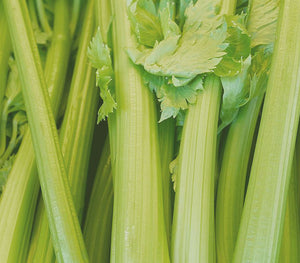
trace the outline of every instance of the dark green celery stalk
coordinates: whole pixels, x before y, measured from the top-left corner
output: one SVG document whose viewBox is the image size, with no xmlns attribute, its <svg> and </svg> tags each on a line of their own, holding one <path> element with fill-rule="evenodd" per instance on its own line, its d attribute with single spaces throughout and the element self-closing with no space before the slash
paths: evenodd
<svg viewBox="0 0 300 263">
<path fill-rule="evenodd" d="M 96 114 L 98 97 L 94 79 L 95 72 L 88 63 L 87 53 L 87 49 L 94 32 L 94 16 L 92 15 L 94 10 L 93 1 L 90 1 L 87 11 L 85 21 L 83 27 L 80 44 L 70 91 L 67 107 L 60 134 L 60 142 L 68 175 L 75 207 L 80 221 L 81 221 L 84 202 L 85 190 L 89 159 L 94 128 L 96 121 Z M 35 222 L 29 254 L 27 262 L 54 262 L 54 252 L 51 245 L 50 234 L 44 206 L 40 203 L 38 207 L 38 215 Z"/>
<path fill-rule="evenodd" d="M 91 263 L 104 262 L 110 262 L 111 226 L 112 228 L 113 199 L 113 186 L 112 177 L 111 162 L 108 137 L 107 137 L 101 156 L 93 185 L 93 188 L 88 208 L 84 229 L 84 236 L 89 258 Z"/>
<path fill-rule="evenodd" d="M 125 48 L 135 45 L 135 40 L 132 34 L 127 13 L 127 0 L 112 0 L 113 26 L 113 39 L 115 84 L 117 105 L 117 110 L 109 117 L 110 121 L 109 125 L 110 133 L 113 172 L 114 180 L 114 201 L 111 258 L 111 263 L 122 263 L 126 262 L 137 263 L 169 262 L 169 256 L 163 209 L 162 177 L 160 159 L 157 129 L 156 107 L 153 96 L 148 88 L 144 86 L 140 70 L 130 62 Z"/>
<path fill-rule="evenodd" d="M 175 119 L 168 119 L 158 124 L 158 135 L 159 141 L 161 162 L 162 168 L 162 177 L 163 195 L 164 213 L 165 219 L 166 229 L 168 240 L 170 246 L 171 235 L 172 219 L 172 212 L 173 208 L 172 201 L 172 191 L 173 191 L 170 172 L 169 166 L 174 157 L 175 132 Z"/>
<path fill-rule="evenodd" d="M 198 95 L 196 104 L 190 106 L 185 120 L 180 148 L 178 174 L 176 186 L 172 239 L 172 262 L 176 263 L 187 262 L 215 262 L 214 213 L 214 180 L 215 172 L 217 129 L 221 92 L 221 84 L 218 78 L 210 74 L 206 79 L 204 85 L 204 90 Z"/>
<path fill-rule="evenodd" d="M 82 0 L 73 0 L 72 13 L 70 24 L 70 29 L 72 37 L 73 36 L 76 30 L 80 13 L 81 1 Z"/>
<path fill-rule="evenodd" d="M 113 201 L 113 189 L 111 167 L 111 163 L 108 138 L 103 149 L 101 156 L 100 162 L 98 167 L 88 208 L 84 229 L 84 233 L 85 241 L 90 261 L 95 263 L 101 261 L 106 262 L 110 262 L 110 250 L 111 228 Z M 158 130 L 160 145 L 162 163 L 165 164 L 162 170 L 166 173 L 164 178 L 163 176 L 164 191 L 164 204 L 166 204 L 167 208 L 165 212 L 169 219 L 169 227 L 171 227 L 171 213 L 172 209 L 171 200 L 171 183 L 169 169 L 169 164 L 173 156 L 174 136 L 175 120 L 169 119 L 158 125 Z"/>
<path fill-rule="evenodd" d="M 219 178 L 217 194 L 216 219 L 216 232 L 217 252 L 218 262 L 232 262 L 233 255 L 243 208 L 244 201 L 246 177 L 249 159 L 255 128 L 263 99 L 263 95 L 260 96 L 253 99 L 245 106 L 240 111 L 237 117 L 230 127 L 226 141 L 225 146 L 220 174 Z"/>
<path fill-rule="evenodd" d="M 44 5 L 43 0 L 36 0 L 36 3 L 37 11 L 42 28 L 44 32 L 48 33 L 52 33 L 51 27 L 50 26 L 45 12 L 45 8 Z"/>
<path fill-rule="evenodd" d="M 300 103 L 300 27 L 299 19 L 300 1 L 285 0 L 281 2 L 280 17 L 271 69 L 262 115 L 247 192 L 236 246 L 235 249 L 233 262 L 238 263 L 248 262 L 265 263 L 278 262 L 284 219 L 287 196 L 290 179 L 293 156 L 299 117 Z"/>
<path fill-rule="evenodd" d="M 109 137 L 107 136 L 104 147 L 101 154 L 100 160 L 95 177 L 93 185 L 84 226 L 84 236 L 90 262 L 110 262 L 111 233 L 112 229 L 113 198 L 113 192 L 112 175 L 110 151 Z M 111 12 L 110 1 L 107 0 L 103 1 L 95 0 L 95 18 L 96 25 L 100 27 L 101 33 L 103 38 L 107 43 L 107 32 L 111 18 Z M 110 119 L 109 122 L 111 127 L 113 126 Z"/>
<path fill-rule="evenodd" d="M 4 153 L 6 146 L 6 131 L 4 126 L 3 128 L 4 122 L 2 119 L 3 103 L 3 99 L 5 94 L 7 77 L 8 71 L 8 60 L 12 49 L 7 23 L 4 13 L 2 1 L 0 3 L 0 26 L 1 30 L 0 39 L 0 132 L 0 158 L 3 153 Z M 6 127 L 6 122 L 5 125 Z"/>
<path fill-rule="evenodd" d="M 190 104 L 184 124 L 179 156 L 175 198 L 173 221 L 171 249 L 171 254 L 172 262 L 176 263 L 187 262 L 215 262 L 216 258 L 215 246 L 214 199 L 214 188 L 216 172 L 217 130 L 220 103 L 221 91 L 221 84 L 219 78 L 210 74 L 206 79 L 204 85 L 204 90 L 199 93 L 195 106 Z M 221 14 L 234 14 L 237 1 L 222 1 Z"/>
<path fill-rule="evenodd" d="M 60 176 L 65 176 L 61 162 L 62 158 L 53 161 L 53 165 L 60 164 L 57 166 L 47 167 L 47 159 L 55 158 L 58 144 L 49 139 L 54 133 L 55 126 L 49 115 L 49 102 L 46 95 L 45 86 L 42 75 L 37 50 L 34 44 L 33 34 L 31 29 L 25 2 L 11 1 L 5 1 L 8 16 L 12 33 L 12 37 L 22 79 L 25 88 L 23 89 L 36 150 L 43 145 L 42 140 L 47 144 L 42 147 L 43 154 L 37 154 L 44 194 L 47 186 L 51 190 L 56 189 L 60 191 L 58 200 L 60 200 L 59 204 L 51 207 L 60 213 L 55 215 L 61 223 L 65 222 L 68 228 L 74 226 L 72 217 L 69 212 L 67 203 L 72 201 L 70 193 L 64 196 L 65 189 L 60 184 L 67 185 L 66 180 Z M 9 177 L 0 206 L 1 215 L 0 228 L 2 239 L 0 250 L 1 258 L 4 262 L 22 262 L 26 257 L 28 242 L 38 190 L 38 182 L 34 160 L 34 152 L 29 133 L 27 131 Z M 57 107 L 64 81 L 70 49 L 70 39 L 68 29 L 68 18 L 65 9 L 67 1 L 56 1 L 56 6 L 59 11 L 55 16 L 54 34 L 47 61 L 51 61 L 52 67 L 50 65 L 46 77 L 52 98 L 54 115 L 57 113 Z M 66 235 L 61 236 L 58 244 L 57 237 L 52 236 L 58 248 L 58 253 L 63 253 L 66 257 L 71 256 L 84 261 L 86 257 L 80 235 L 79 225 L 75 226 L 76 234 Z M 65 247 L 64 239 L 69 237 L 73 240 L 65 240 L 75 245 L 75 249 Z M 37 124 L 44 128 L 45 134 L 39 134 Z M 56 200 L 55 192 L 51 192 L 51 202 Z M 49 185 L 54 178 L 56 187 Z M 40 109 L 31 108 L 34 102 Z M 61 227 L 59 231 L 64 231 L 66 227 Z M 79 235 L 79 245 L 77 241 L 77 235 Z M 51 128 L 48 126 L 50 117 Z M 41 120 L 35 121 L 38 116 Z M 26 61 L 23 65 L 20 61 Z M 44 87 L 42 93 L 40 87 Z M 59 212 L 61 208 L 65 212 Z M 54 231 L 53 224 L 52 217 L 52 228 Z M 45 104 L 47 108 L 45 113 Z M 52 134 L 48 134 L 50 130 Z"/>
<path fill-rule="evenodd" d="M 297 174 L 297 159 L 298 157 L 296 152 L 293 161 L 291 178 L 287 200 L 287 205 L 285 217 L 284 222 L 283 234 L 279 259 L 278 263 L 279 262 L 289 262 L 293 263 L 300 262 L 300 249 L 299 251 L 300 243 L 300 215 L 298 199 L 299 189 L 299 174 Z"/>
</svg>

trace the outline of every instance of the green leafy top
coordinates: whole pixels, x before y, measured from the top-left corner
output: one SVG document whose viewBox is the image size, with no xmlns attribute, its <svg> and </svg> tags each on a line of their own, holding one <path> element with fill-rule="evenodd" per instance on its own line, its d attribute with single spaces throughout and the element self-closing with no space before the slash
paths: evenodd
<svg viewBox="0 0 300 263">
<path fill-rule="evenodd" d="M 100 27 L 96 33 L 96 34 L 92 40 L 88 49 L 88 55 L 91 63 L 93 67 L 97 69 L 96 74 L 96 84 L 100 89 L 100 95 L 103 101 L 103 103 L 100 108 L 98 112 L 98 123 L 106 117 L 116 109 L 117 105 L 115 99 L 115 92 L 113 82 L 113 70 L 110 49 L 107 44 L 105 44 L 101 35 Z"/>
<path fill-rule="evenodd" d="M 250 1 L 248 18 L 247 25 L 248 30 L 251 36 L 251 46 L 252 48 L 259 45 L 267 45 L 275 42 L 275 35 L 279 10 L 279 6 L 280 0 L 253 0 Z"/>
<path fill-rule="evenodd" d="M 219 76 L 233 76 L 239 74 L 242 68 L 243 62 L 250 54 L 250 38 L 244 25 L 245 16 L 224 16 L 218 14 L 218 1 L 198 0 L 195 4 L 191 1 L 186 1 L 187 6 L 183 16 L 177 24 L 174 18 L 175 7 L 172 1 L 164 1 L 163 5 L 156 6 L 152 0 L 136 0 L 129 3 L 128 11 L 133 31 L 136 36 L 137 43 L 135 47 L 128 48 L 128 55 L 135 64 L 142 66 L 147 73 L 145 78 L 148 85 L 155 92 L 161 104 L 161 121 L 170 117 L 176 117 L 180 110 L 186 110 L 189 103 L 195 103 L 197 92 L 202 89 L 202 81 L 206 73 L 213 72 Z"/>
</svg>

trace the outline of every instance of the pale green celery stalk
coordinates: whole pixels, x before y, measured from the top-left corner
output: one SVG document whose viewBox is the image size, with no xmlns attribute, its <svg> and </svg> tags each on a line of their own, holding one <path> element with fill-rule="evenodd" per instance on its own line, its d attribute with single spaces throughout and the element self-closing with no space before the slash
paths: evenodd
<svg viewBox="0 0 300 263">
<path fill-rule="evenodd" d="M 214 211 L 214 178 L 215 172 L 217 129 L 221 91 L 221 84 L 218 78 L 210 74 L 206 79 L 204 85 L 204 90 L 198 95 L 196 104 L 190 106 L 185 120 L 180 148 L 178 174 L 176 185 L 176 189 L 172 235 L 172 262 L 176 263 L 187 262 L 215 262 Z"/>
<path fill-rule="evenodd" d="M 2 1 L 0 3 L 0 26 L 1 30 L 0 39 L 0 116 L 2 116 L 3 108 L 3 99 L 5 94 L 7 77 L 8 71 L 8 60 L 12 49 L 7 23 L 4 13 Z M 2 117 L 0 117 L 0 156 L 4 153 L 6 146 L 6 124 L 2 119 Z"/>
<path fill-rule="evenodd" d="M 232 262 L 232 259 L 236 242 L 244 201 L 246 177 L 249 159 L 253 138 L 258 117 L 263 99 L 263 94 L 253 99 L 245 106 L 241 108 L 237 117 L 230 127 L 226 141 L 222 162 L 221 170 L 219 178 L 217 194 L 216 213 L 216 232 L 217 254 L 218 262 Z"/>
<path fill-rule="evenodd" d="M 283 234 L 279 259 L 279 262 L 289 262 L 293 263 L 300 262 L 300 249 L 299 251 L 300 243 L 300 215 L 298 199 L 299 190 L 299 174 L 297 174 L 297 161 L 296 161 L 298 157 L 296 153 L 293 160 L 291 175 L 290 184 L 288 192 L 286 212 L 284 222 Z"/>
<path fill-rule="evenodd" d="M 206 79 L 204 85 L 204 90 L 200 92 L 194 105 L 190 105 L 185 120 L 180 148 L 176 186 L 171 245 L 171 258 L 173 263 L 190 262 L 216 262 L 215 242 L 214 203 L 214 189 L 216 173 L 217 130 L 221 92 L 221 84 L 219 78 L 210 74 Z M 222 1 L 221 14 L 233 14 L 235 10 L 236 1 Z"/>
<path fill-rule="evenodd" d="M 114 61 L 115 83 L 117 106 L 116 112 L 110 116 L 109 130 L 114 129 L 110 134 L 113 172 L 114 180 L 114 203 L 112 236 L 111 259 L 112 263 L 136 262 L 151 263 L 169 262 L 169 256 L 163 209 L 163 198 L 160 157 L 159 150 L 157 128 L 156 108 L 153 96 L 148 88 L 144 86 L 140 70 L 132 64 L 127 55 L 126 48 L 135 45 L 135 40 L 132 34 L 127 14 L 127 0 L 112 0 L 113 28 L 113 41 Z"/>
<path fill-rule="evenodd" d="M 292 161 L 298 124 L 300 100 L 300 25 L 299 21 L 300 1 L 285 0 L 281 2 L 277 34 L 271 69 L 257 142 L 242 217 L 233 262 L 239 263 L 248 262 L 265 263 L 278 262 L 284 219 L 287 196 L 290 180 Z"/>
<path fill-rule="evenodd" d="M 47 206 L 48 217 L 51 229 L 53 243 L 56 248 L 58 261 L 87 262 L 87 256 L 75 211 L 70 190 L 68 184 L 62 156 L 59 146 L 54 119 L 52 113 L 40 62 L 28 13 L 27 7 L 25 2 L 16 0 L 12 1 L 3 1 L 8 22 L 21 80 L 23 93 L 34 147 L 36 155 L 40 182 Z M 17 220 L 3 222 L 5 231 L 14 223 L 14 227 L 22 225 L 19 220 L 24 221 L 24 217 Z M 8 249 L 5 251 L 1 247 L 1 259 L 4 252 L 8 258 L 14 256 L 15 252 Z M 15 232 L 16 228 L 11 231 L 16 234 L 19 238 L 10 234 L 12 238 L 20 239 L 21 232 Z M 56 5 L 64 4 L 64 1 L 56 1 Z M 31 154 L 30 147 L 26 151 L 26 155 Z M 61 42 L 63 34 L 58 38 Z M 11 207 L 4 207 L 9 211 Z M 5 199 L 3 196 L 1 205 Z M 7 244 L 6 238 L 4 242 L 0 242 Z M 13 212 L 20 212 L 20 209 Z M 27 163 L 22 162 L 22 166 Z M 32 198 L 28 197 L 21 200 Z M 63 9 L 61 11 L 65 16 Z"/>
<path fill-rule="evenodd" d="M 170 244 L 171 237 L 172 219 L 172 213 L 173 209 L 172 200 L 172 191 L 173 191 L 169 166 L 174 157 L 175 132 L 175 119 L 168 119 L 158 124 L 158 134 L 160 150 L 160 154 L 162 169 L 162 176 L 163 196 L 164 212 L 166 229 L 168 240 L 168 244 Z"/>
<path fill-rule="evenodd" d="M 87 49 L 94 31 L 94 16 L 92 15 L 94 10 L 93 1 L 90 1 L 82 31 L 81 39 L 69 96 L 67 107 L 60 134 L 60 142 L 68 175 L 75 207 L 80 221 L 81 221 L 84 203 L 85 189 L 91 145 L 96 117 L 97 104 L 98 98 L 94 78 L 95 73 L 91 66 L 88 64 Z M 30 251 L 27 262 L 54 262 L 54 252 L 51 245 L 50 234 L 44 206 L 39 203 L 38 210 L 38 216 L 35 221 Z"/>
<path fill-rule="evenodd" d="M 110 262 L 111 226 L 112 228 L 113 199 L 113 188 L 111 164 L 109 145 L 109 139 L 107 137 L 101 156 L 93 185 L 91 197 L 89 202 L 87 214 L 83 232 L 90 262 L 94 263 L 101 262 Z"/>
</svg>

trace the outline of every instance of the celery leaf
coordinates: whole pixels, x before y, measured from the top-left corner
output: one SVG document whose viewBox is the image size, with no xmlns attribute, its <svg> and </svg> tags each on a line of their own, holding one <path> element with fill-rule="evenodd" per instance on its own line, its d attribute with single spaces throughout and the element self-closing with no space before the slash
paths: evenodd
<svg viewBox="0 0 300 263">
<path fill-rule="evenodd" d="M 143 44 L 141 40 L 140 32 L 133 31 L 137 39 L 136 47 L 131 47 L 127 50 L 129 57 L 134 63 L 143 67 L 147 74 L 155 76 L 160 79 L 161 84 L 157 85 L 158 79 L 153 78 L 147 83 L 151 90 L 156 92 L 157 97 L 161 104 L 161 121 L 171 117 L 175 118 L 179 111 L 187 109 L 189 104 L 195 103 L 197 92 L 202 89 L 202 78 L 205 73 L 213 72 L 220 77 L 232 77 L 239 74 L 242 70 L 243 61 L 250 55 L 250 37 L 245 27 L 245 16 L 226 16 L 218 14 L 218 1 L 199 0 L 194 4 L 192 0 L 184 2 L 188 4 L 185 9 L 184 23 L 179 22 L 180 26 L 175 22 L 172 1 L 167 1 L 161 5 L 157 12 L 153 1 L 149 7 L 147 12 L 151 13 L 151 19 L 148 19 L 149 25 L 153 24 L 154 19 L 152 16 L 158 13 L 163 39 L 157 34 L 153 34 L 154 43 L 152 47 L 148 44 Z M 129 9 L 145 1 L 147 0 L 135 0 L 129 5 Z M 138 22 L 131 19 L 132 26 L 133 30 Z M 146 23 L 145 18 L 140 20 L 140 24 Z M 201 79 L 201 87 L 198 85 Z M 154 28 L 158 28 L 157 24 Z"/>
<path fill-rule="evenodd" d="M 259 45 L 264 45 L 274 43 L 275 39 L 275 35 L 279 10 L 279 6 L 280 0 L 251 0 L 249 8 L 249 14 L 247 23 L 247 27 L 249 32 L 251 36 L 251 48 Z"/>
<path fill-rule="evenodd" d="M 150 47 L 153 47 L 156 41 L 160 41 L 163 37 L 161 25 L 158 16 L 154 2 L 151 0 L 140 0 L 136 1 L 132 1 L 128 8 L 128 12 L 131 23 L 132 31 L 134 32 L 137 39 L 140 44 Z"/>
<path fill-rule="evenodd" d="M 233 121 L 239 112 L 239 108 L 245 104 L 247 100 L 247 98 L 249 91 L 249 70 L 251 63 L 251 57 L 249 56 L 243 63 L 241 72 L 237 75 L 232 77 L 225 77 L 221 78 L 222 85 L 224 90 L 221 108 L 220 114 L 221 124 L 218 129 L 218 133 L 219 132 Z"/>
<path fill-rule="evenodd" d="M 225 51 L 226 53 L 214 71 L 215 75 L 222 77 L 229 76 L 233 76 L 239 73 L 242 69 L 242 62 L 249 56 L 250 52 L 250 37 L 245 27 L 245 15 L 236 15 L 234 16 L 225 16 L 227 27 L 228 37 L 227 35 L 226 42 L 228 45 Z"/>
<path fill-rule="evenodd" d="M 96 83 L 100 90 L 100 97 L 102 98 L 103 102 L 98 112 L 98 123 L 105 118 L 116 109 L 117 105 L 115 98 L 115 92 L 113 82 L 113 73 L 112 62 L 109 48 L 103 41 L 99 27 L 96 34 L 92 40 L 88 49 L 88 55 L 91 63 L 93 67 L 97 69 L 96 72 Z"/>
</svg>

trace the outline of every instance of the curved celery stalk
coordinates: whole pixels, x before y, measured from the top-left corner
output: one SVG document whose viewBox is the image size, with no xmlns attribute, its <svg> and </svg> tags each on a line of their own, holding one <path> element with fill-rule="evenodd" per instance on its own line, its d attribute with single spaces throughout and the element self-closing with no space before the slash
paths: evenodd
<svg viewBox="0 0 300 263">
<path fill-rule="evenodd" d="M 298 22 L 300 7 L 300 1 L 285 0 L 281 2 L 281 13 L 277 33 L 277 37 L 263 111 L 250 177 L 237 243 L 235 249 L 233 262 L 239 263 L 246 262 L 266 263 L 277 262 L 279 254 L 284 218 L 285 207 L 290 179 L 290 173 L 299 118 L 300 94 L 300 26 Z"/>
<path fill-rule="evenodd" d="M 67 179 L 62 156 L 59 146 L 55 124 L 51 109 L 37 49 L 35 45 L 34 37 L 25 1 L 3 1 L 7 18 L 18 67 L 20 73 L 24 98 L 34 147 L 36 155 L 40 181 L 42 190 L 47 206 L 48 217 L 52 231 L 52 239 L 56 249 L 58 261 L 68 260 L 75 262 L 87 262 L 87 256 L 73 202 Z"/>
<path fill-rule="evenodd" d="M 162 168 L 162 177 L 163 195 L 163 199 L 165 222 L 167 235 L 168 239 L 168 242 L 170 245 L 172 222 L 172 212 L 173 208 L 172 201 L 172 187 L 170 171 L 169 166 L 173 158 L 174 151 L 175 135 L 175 123 L 174 119 L 168 119 L 158 124 L 158 135 L 159 141 L 161 162 Z"/>
<path fill-rule="evenodd" d="M 129 59 L 126 52 L 126 48 L 134 45 L 134 37 L 131 33 L 130 25 L 127 13 L 127 0 L 112 0 L 113 24 L 113 38 L 115 81 L 117 108 L 115 115 L 115 132 L 110 133 L 110 140 L 114 142 L 111 147 L 114 182 L 114 203 L 113 220 L 111 262 L 117 263 L 128 262 L 136 263 L 141 262 L 165 262 L 169 262 L 169 256 L 163 211 L 163 204 L 161 170 L 157 130 L 157 123 L 154 99 L 149 90 L 144 86 L 140 71 Z"/>
<path fill-rule="evenodd" d="M 298 199 L 299 189 L 299 174 L 297 174 L 297 153 L 295 153 L 292 168 L 291 174 L 291 178 L 287 200 L 287 205 L 285 217 L 284 221 L 283 234 L 281 245 L 279 260 L 278 262 L 295 262 L 295 263 L 300 261 L 300 253 L 299 249 L 300 245 L 300 224 L 299 226 L 300 215 Z"/>
<path fill-rule="evenodd" d="M 78 53 L 67 106 L 60 134 L 60 142 L 68 175 L 75 207 L 80 221 L 81 220 L 83 208 L 85 192 L 85 188 L 91 145 L 96 117 L 97 99 L 97 91 L 94 81 L 94 71 L 88 63 L 87 53 L 87 49 L 94 31 L 94 27 L 93 4 L 91 0 L 87 9 L 86 17 L 82 32 L 81 41 Z M 32 242 L 28 258 L 28 262 L 52 262 L 54 258 L 54 252 L 51 245 L 50 234 L 44 206 L 40 204 L 38 210 L 38 216 L 35 222 L 35 226 L 33 231 Z"/>
<path fill-rule="evenodd" d="M 255 129 L 263 98 L 263 95 L 262 95 L 253 99 L 244 107 L 240 111 L 237 117 L 230 127 L 226 141 L 219 180 L 218 185 L 216 215 L 216 232 L 217 252 L 218 262 L 231 262 L 238 233 L 239 225 L 244 202 L 245 187 L 248 164 Z"/>
<path fill-rule="evenodd" d="M 110 153 L 109 146 L 109 141 L 107 137 L 101 156 L 100 161 L 95 178 L 92 192 L 88 208 L 84 229 L 84 236 L 90 262 L 110 262 L 110 250 L 113 204 L 113 188 Z"/>
<path fill-rule="evenodd" d="M 221 91 L 221 84 L 218 77 L 211 75 L 206 78 L 204 85 L 204 91 L 199 94 L 195 105 L 190 105 L 184 124 L 179 156 L 178 176 L 176 186 L 172 239 L 172 262 L 176 263 L 187 262 L 215 262 L 214 213 L 214 178 L 215 172 L 217 129 Z"/>
<path fill-rule="evenodd" d="M 3 106 L 3 99 L 5 94 L 7 78 L 8 70 L 8 60 L 12 49 L 7 23 L 4 13 L 3 6 L 2 2 L 0 2 L 0 26 L 1 30 L 0 39 L 0 114 L 2 114 Z M 0 130 L 5 132 L 0 132 L 0 157 L 4 153 L 6 146 L 6 135 L 5 128 L 1 128 L 4 124 L 3 122 L 2 124 L 2 118 L 0 118 Z"/>
</svg>

